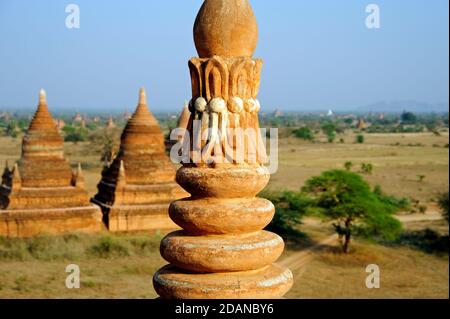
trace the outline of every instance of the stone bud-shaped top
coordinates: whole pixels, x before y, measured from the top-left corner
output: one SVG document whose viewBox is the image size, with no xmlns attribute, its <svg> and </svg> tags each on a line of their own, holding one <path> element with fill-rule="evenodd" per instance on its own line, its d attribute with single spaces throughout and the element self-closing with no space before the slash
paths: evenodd
<svg viewBox="0 0 450 319">
<path fill-rule="evenodd" d="M 194 26 L 194 41 L 200 58 L 209 58 L 214 56 L 231 57 L 251 57 L 256 49 L 258 37 L 258 28 L 255 16 L 248 0 L 205 0 L 197 16 Z"/>
</svg>

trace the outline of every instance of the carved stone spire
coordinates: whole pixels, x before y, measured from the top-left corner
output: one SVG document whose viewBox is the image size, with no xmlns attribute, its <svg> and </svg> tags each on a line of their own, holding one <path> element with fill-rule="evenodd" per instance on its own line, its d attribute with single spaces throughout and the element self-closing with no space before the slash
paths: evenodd
<svg viewBox="0 0 450 319">
<path fill-rule="evenodd" d="M 285 244 L 280 236 L 263 230 L 270 222 L 276 210 L 270 201 L 256 197 L 269 183 L 270 174 L 264 165 L 265 153 L 259 129 L 258 113 L 261 107 L 257 99 L 259 89 L 262 60 L 252 58 L 257 42 L 257 27 L 253 12 L 247 0 L 205 0 L 195 22 L 194 37 L 200 58 L 191 58 L 189 65 L 192 81 L 192 98 L 190 105 L 191 116 L 188 127 L 191 142 L 190 159 L 177 173 L 177 182 L 193 197 L 172 203 L 169 211 L 171 219 L 184 230 L 167 235 L 161 242 L 161 256 L 171 264 L 158 271 L 154 277 L 154 286 L 160 297 L 180 299 L 205 298 L 223 299 L 234 298 L 280 298 L 292 287 L 293 279 L 291 271 L 273 264 L 282 254 Z M 229 134 L 234 129 L 253 129 L 253 134 L 239 138 Z"/>
</svg>

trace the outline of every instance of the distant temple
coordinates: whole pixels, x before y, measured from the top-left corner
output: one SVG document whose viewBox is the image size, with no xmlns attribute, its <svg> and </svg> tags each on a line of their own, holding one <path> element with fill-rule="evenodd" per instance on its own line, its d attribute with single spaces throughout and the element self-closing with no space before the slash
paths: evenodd
<svg viewBox="0 0 450 319">
<path fill-rule="evenodd" d="M 66 125 L 64 120 L 60 119 L 57 119 L 54 121 L 59 131 L 63 130 L 63 129 L 65 126 Z"/>
<path fill-rule="evenodd" d="M 115 128 L 116 126 L 115 124 L 112 116 L 109 116 L 107 126 L 108 130 L 109 129 Z"/>
<path fill-rule="evenodd" d="M 359 118 L 357 125 L 357 127 L 359 130 L 363 130 L 367 129 L 367 124 L 364 120 L 363 118 Z"/>
<path fill-rule="evenodd" d="M 82 115 L 79 113 L 77 113 L 73 119 L 74 124 L 75 123 L 78 122 L 81 122 L 83 119 Z"/>
<path fill-rule="evenodd" d="M 284 116 L 284 114 L 280 109 L 276 109 L 273 113 L 273 115 L 275 118 L 279 118 Z"/>
<path fill-rule="evenodd" d="M 38 107 L 27 132 L 23 139 L 21 160 L 11 169 L 6 165 L 2 178 L 0 189 L 0 236 L 13 237 L 26 237 L 45 234 L 52 234 L 81 231 L 86 232 L 95 232 L 103 229 L 101 210 L 89 202 L 89 197 L 84 187 L 84 181 L 80 164 L 74 172 L 64 157 L 63 148 L 63 140 L 48 109 L 46 101 L 45 91 L 41 90 Z"/>
<path fill-rule="evenodd" d="M 172 200 L 188 195 L 175 182 L 175 168 L 165 153 L 164 138 L 155 118 L 148 110 L 145 91 L 141 88 L 139 103 L 135 112 L 127 124 L 121 138 L 121 144 L 119 153 L 110 166 L 106 167 L 102 174 L 102 179 L 98 185 L 98 193 L 91 201 L 101 206 L 104 214 L 104 220 L 110 231 L 125 231 L 171 229 L 176 228 L 175 224 L 168 218 L 168 210 L 169 204 Z"/>
</svg>

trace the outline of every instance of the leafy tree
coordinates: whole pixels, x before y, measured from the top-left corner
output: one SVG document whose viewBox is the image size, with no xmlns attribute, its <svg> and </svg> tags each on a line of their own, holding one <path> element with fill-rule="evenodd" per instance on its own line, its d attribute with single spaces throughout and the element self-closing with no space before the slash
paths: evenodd
<svg viewBox="0 0 450 319">
<path fill-rule="evenodd" d="M 344 164 L 344 166 L 347 171 L 351 171 L 352 168 L 354 164 L 352 163 L 354 162 L 348 161 Z"/>
<path fill-rule="evenodd" d="M 353 118 L 346 118 L 345 120 L 344 118 L 344 123 L 348 125 L 349 126 L 353 124 L 354 120 Z"/>
<path fill-rule="evenodd" d="M 264 194 L 264 197 L 268 198 L 276 206 L 276 212 L 271 224 L 266 228 L 269 230 L 278 233 L 286 239 L 295 241 L 304 236 L 299 230 L 298 228 L 301 224 L 302 217 L 304 216 L 311 202 L 309 198 L 299 192 L 283 191 L 285 192 Z"/>
<path fill-rule="evenodd" d="M 418 121 L 417 117 L 414 113 L 410 112 L 404 112 L 401 116 L 401 120 L 403 124 L 410 125 L 416 124 Z"/>
<path fill-rule="evenodd" d="M 438 203 L 443 215 L 447 222 L 449 222 L 449 192 L 448 192 L 441 194 L 438 199 Z"/>
<path fill-rule="evenodd" d="M 370 175 L 373 173 L 373 164 L 369 163 L 362 163 L 361 166 L 361 170 L 363 174 Z"/>
<path fill-rule="evenodd" d="M 8 136 L 15 138 L 18 136 L 19 130 L 18 125 L 16 121 L 12 121 L 8 123 L 5 130 L 5 134 Z"/>
<path fill-rule="evenodd" d="M 356 136 L 356 143 L 361 144 L 363 144 L 365 141 L 365 136 L 361 134 L 360 134 Z"/>
<path fill-rule="evenodd" d="M 64 133 L 64 141 L 67 142 L 71 142 L 75 143 L 87 141 L 88 137 L 88 132 L 86 129 L 79 127 L 75 127 L 71 125 L 66 125 L 62 130 Z"/>
<path fill-rule="evenodd" d="M 327 123 L 322 126 L 322 130 L 327 137 L 327 139 L 329 143 L 333 143 L 336 137 L 336 125 L 332 123 Z"/>
<path fill-rule="evenodd" d="M 305 140 L 310 141 L 314 140 L 314 135 L 310 128 L 306 127 L 301 127 L 301 128 L 294 130 L 293 133 L 295 137 Z"/>
<path fill-rule="evenodd" d="M 319 177 L 314 177 L 307 181 L 302 189 L 303 192 L 313 197 L 313 204 L 322 210 L 324 216 L 333 221 L 335 230 L 343 241 L 343 249 L 344 253 L 348 253 L 353 231 L 355 228 L 355 223 L 368 234 L 373 237 L 379 237 L 387 239 L 395 238 L 401 229 L 401 225 L 396 219 L 391 216 L 397 209 L 380 201 L 374 192 L 372 192 L 367 182 L 363 180 L 360 175 L 342 170 L 333 170 L 322 173 Z"/>
<path fill-rule="evenodd" d="M 373 192 L 378 199 L 380 201 L 384 204 L 392 207 L 396 210 L 406 210 L 410 209 L 411 205 L 411 201 L 409 199 L 405 198 L 398 198 L 393 196 L 387 195 L 384 193 L 379 185 L 377 185 L 376 187 L 375 185 Z"/>
</svg>

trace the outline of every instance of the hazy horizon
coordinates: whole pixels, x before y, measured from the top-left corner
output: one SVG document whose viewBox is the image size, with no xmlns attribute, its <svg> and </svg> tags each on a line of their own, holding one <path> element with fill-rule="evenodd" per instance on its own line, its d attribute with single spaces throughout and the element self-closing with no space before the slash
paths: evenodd
<svg viewBox="0 0 450 319">
<path fill-rule="evenodd" d="M 69 111 L 120 112 L 126 109 L 132 113 L 136 105 L 139 87 L 146 87 L 150 108 L 156 113 L 181 111 L 185 100 L 190 99 L 190 82 L 187 61 L 196 54 L 192 36 L 192 26 L 202 1 L 198 0 L 168 2 L 154 1 L 126 1 L 118 2 L 76 0 L 71 2 L 46 0 L 32 2 L 23 0 L 0 0 L 0 109 L 30 110 L 36 107 L 39 88 L 46 88 L 49 104 L 54 112 Z M 367 1 L 357 0 L 343 3 L 330 0 L 312 1 L 285 0 L 281 2 L 250 1 L 257 17 L 260 31 L 259 43 L 255 56 L 264 58 L 260 98 L 264 113 L 278 108 L 284 111 L 323 111 L 331 109 L 337 112 L 352 111 L 384 101 L 417 101 L 417 105 L 449 104 L 449 87 L 448 0 L 428 1 L 424 0 L 374 1 L 381 9 L 381 28 L 369 30 L 365 25 Z M 65 8 L 68 3 L 76 3 L 80 9 L 80 29 L 67 29 Z"/>
</svg>

